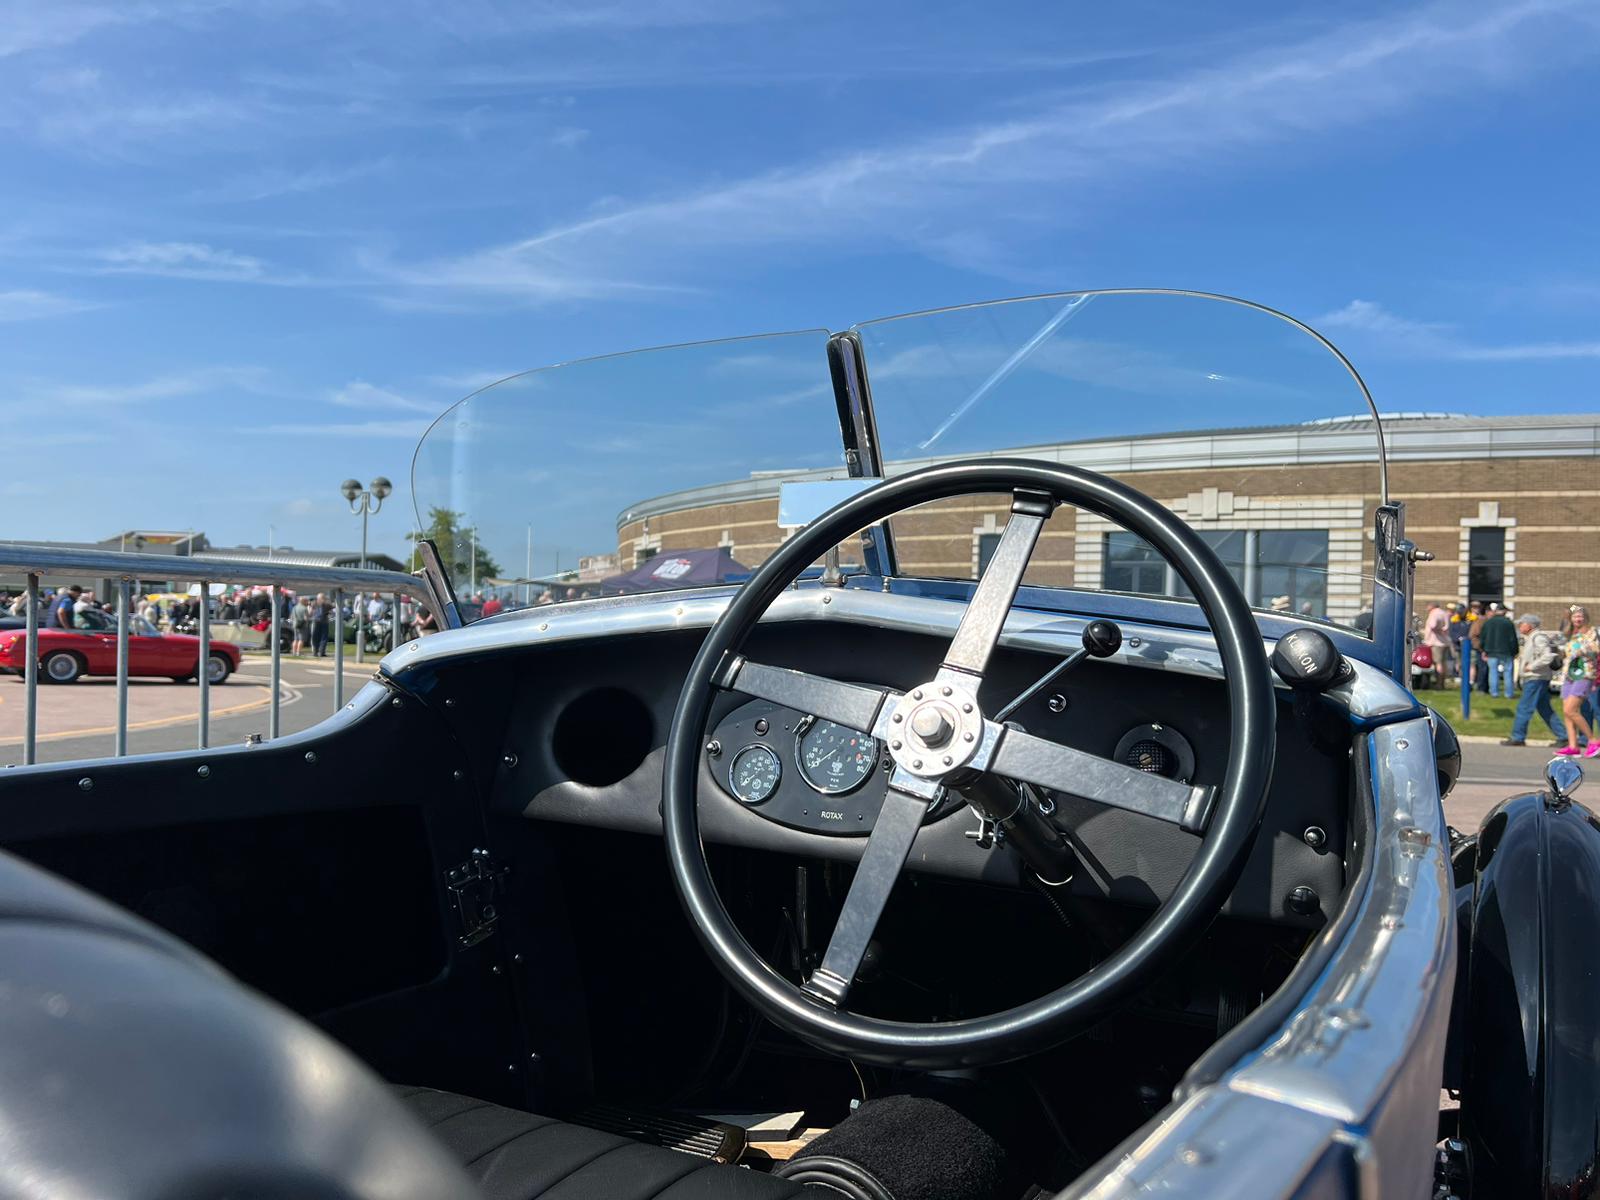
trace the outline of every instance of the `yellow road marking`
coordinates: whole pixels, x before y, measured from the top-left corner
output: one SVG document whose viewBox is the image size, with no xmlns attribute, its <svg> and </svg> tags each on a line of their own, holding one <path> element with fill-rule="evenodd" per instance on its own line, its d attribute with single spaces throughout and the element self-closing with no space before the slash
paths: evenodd
<svg viewBox="0 0 1600 1200">
<path fill-rule="evenodd" d="M 42 742 L 114 734 L 117 728 L 114 724 L 107 726 L 36 735 L 36 742 Z M 145 730 L 185 723 L 198 723 L 198 710 L 192 714 L 183 714 L 137 722 L 130 722 L 127 727 L 129 731 Z M 209 718 L 214 719 L 269 706 L 271 699 L 270 695 L 259 700 L 220 709 L 212 708 Z M 284 695 L 280 700 L 280 709 L 300 697 L 295 688 L 284 684 Z M 25 738 L 0 739 L 0 746 L 22 745 Z"/>
</svg>

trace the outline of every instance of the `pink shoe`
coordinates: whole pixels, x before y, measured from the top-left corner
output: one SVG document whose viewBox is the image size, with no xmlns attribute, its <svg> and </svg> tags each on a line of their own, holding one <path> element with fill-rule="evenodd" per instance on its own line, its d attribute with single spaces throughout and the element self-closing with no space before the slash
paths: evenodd
<svg viewBox="0 0 1600 1200">
<path fill-rule="evenodd" d="M 1567 746 L 1562 746 L 1555 751 L 1555 754 L 1562 756 L 1577 756 L 1582 752 L 1576 748 Z"/>
<path fill-rule="evenodd" d="M 1583 754 L 1584 758 L 1594 758 L 1600 755 L 1600 740 L 1591 740 L 1588 744 Z"/>
</svg>

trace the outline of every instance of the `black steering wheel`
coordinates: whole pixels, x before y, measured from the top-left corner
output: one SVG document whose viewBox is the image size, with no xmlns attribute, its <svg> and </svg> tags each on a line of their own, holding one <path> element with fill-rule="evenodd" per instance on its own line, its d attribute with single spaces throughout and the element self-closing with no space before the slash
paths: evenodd
<svg viewBox="0 0 1600 1200">
<path fill-rule="evenodd" d="M 1007 1061 L 1057 1044 L 1102 1018 L 1172 963 L 1215 918 L 1245 865 L 1264 811 L 1275 749 L 1275 700 L 1263 642 L 1245 599 L 1227 569 L 1188 525 L 1150 497 L 1098 473 L 1065 465 L 1026 460 L 986 459 L 934 466 L 890 479 L 839 504 L 781 546 L 751 577 L 709 631 L 684 683 L 666 748 L 663 818 L 669 864 L 679 896 L 704 947 L 735 989 L 774 1023 L 825 1049 L 865 1061 L 930 1068 Z M 926 1023 L 899 1022 L 852 1013 L 844 1005 L 868 942 L 926 816 L 950 783 L 976 772 L 1025 782 L 1165 818 L 1203 839 L 1179 886 L 1130 940 L 1093 970 L 1035 1001 L 982 1018 Z M 1038 738 L 984 716 L 976 695 L 1043 524 L 1060 502 L 1093 512 L 1144 538 L 1177 570 L 1207 616 L 1224 665 L 1231 716 L 1228 766 L 1220 789 L 1191 787 Z M 697 806 L 700 757 L 713 700 L 720 689 L 759 697 L 872 735 L 887 745 L 894 762 L 887 793 L 822 961 L 804 985 L 795 985 L 765 962 L 741 935 L 717 894 L 699 835 Z M 1013 495 L 1011 516 L 941 664 L 926 682 L 904 694 L 751 662 L 737 653 L 772 601 L 832 545 L 911 506 L 956 496 L 999 492 Z"/>
</svg>

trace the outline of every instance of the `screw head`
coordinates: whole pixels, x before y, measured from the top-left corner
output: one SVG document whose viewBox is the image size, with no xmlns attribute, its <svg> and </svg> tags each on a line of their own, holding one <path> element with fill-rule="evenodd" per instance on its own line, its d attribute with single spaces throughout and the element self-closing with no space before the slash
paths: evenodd
<svg viewBox="0 0 1600 1200">
<path fill-rule="evenodd" d="M 452 779 L 459 781 L 464 777 L 464 772 L 460 769 L 455 769 L 452 773 Z"/>
<path fill-rule="evenodd" d="M 507 752 L 503 755 L 502 760 L 505 766 L 510 767 L 515 767 L 518 762 L 518 756 L 514 753 Z"/>
<path fill-rule="evenodd" d="M 444 702 L 444 706 L 447 708 L 452 708 L 456 707 L 457 702 L 455 698 L 447 698 Z M 415 645 L 419 643 L 414 643 Z"/>
<path fill-rule="evenodd" d="M 202 764 L 196 770 L 197 776 L 202 779 L 206 779 L 210 777 L 211 771 L 210 766 Z"/>
<path fill-rule="evenodd" d="M 1327 833 L 1321 826 L 1312 825 L 1307 827 L 1303 833 L 1303 841 L 1309 847 L 1315 850 L 1321 850 L 1327 843 Z"/>
<path fill-rule="evenodd" d="M 78 782 L 78 786 L 80 790 L 87 791 L 92 790 L 94 785 L 91 777 L 81 777 Z"/>
<path fill-rule="evenodd" d="M 969 743 L 975 741 L 975 735 L 972 731 L 968 731 L 963 736 L 965 741 Z"/>
<path fill-rule="evenodd" d="M 304 761 L 309 765 L 316 765 L 318 758 L 314 751 L 307 751 L 304 756 Z"/>
<path fill-rule="evenodd" d="M 722 752 L 722 747 L 720 741 L 716 739 L 710 739 L 706 745 L 706 751 L 709 757 L 715 758 L 720 756 Z"/>
<path fill-rule="evenodd" d="M 913 761 L 913 769 L 920 769 L 924 766 L 922 760 L 918 759 Z"/>
<path fill-rule="evenodd" d="M 952 694 L 952 688 L 947 685 L 941 688 L 941 694 L 947 697 Z"/>
<path fill-rule="evenodd" d="M 902 722 L 903 716 L 901 713 L 897 712 L 892 715 L 892 721 L 897 724 Z"/>
<path fill-rule="evenodd" d="M 399 697 L 393 697 L 390 702 L 392 707 L 397 709 L 403 707 L 403 700 Z"/>
<path fill-rule="evenodd" d="M 902 748 L 903 744 L 901 740 L 896 739 L 891 742 L 891 750 L 899 750 Z"/>
<path fill-rule="evenodd" d="M 1049 711 L 1056 714 L 1063 712 L 1067 708 L 1068 703 L 1064 695 L 1058 693 L 1052 695 L 1047 699 L 1046 706 Z"/>
<path fill-rule="evenodd" d="M 973 705 L 969 702 L 967 702 L 962 705 L 962 712 L 969 714 L 973 711 Z"/>
<path fill-rule="evenodd" d="M 923 698 L 923 692 L 920 688 L 913 691 L 913 699 L 920 700 Z"/>
<path fill-rule="evenodd" d="M 953 761 L 952 756 L 946 755 L 942 760 L 944 765 L 948 766 L 952 765 Z"/>
</svg>

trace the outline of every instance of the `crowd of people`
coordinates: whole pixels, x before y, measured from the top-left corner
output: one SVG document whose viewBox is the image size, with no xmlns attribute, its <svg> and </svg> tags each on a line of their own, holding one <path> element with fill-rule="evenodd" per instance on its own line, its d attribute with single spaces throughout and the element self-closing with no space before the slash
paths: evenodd
<svg viewBox="0 0 1600 1200">
<path fill-rule="evenodd" d="M 1583 604 L 1571 604 L 1555 629 L 1548 629 L 1539 613 L 1513 614 L 1500 603 L 1438 601 L 1427 610 L 1414 664 L 1421 672 L 1433 671 L 1441 688 L 1455 680 L 1462 688 L 1464 716 L 1474 691 L 1518 701 L 1510 730 L 1502 745 L 1524 746 L 1535 715 L 1541 720 L 1558 743 L 1558 755 L 1600 757 L 1600 738 L 1596 737 L 1597 678 L 1600 674 L 1600 639 Z M 1551 699 L 1554 692 L 1560 704 L 1559 713 Z"/>
<path fill-rule="evenodd" d="M 333 632 L 341 618 L 349 642 L 360 619 L 373 646 L 395 645 L 439 630 L 438 618 L 426 607 L 404 596 L 398 598 L 357 592 L 345 597 L 337 613 L 327 593 L 297 593 L 284 589 L 280 591 L 279 634 L 294 656 L 326 657 Z M 39 592 L 38 619 L 39 627 L 75 630 L 104 627 L 86 614 L 92 610 L 114 616 L 115 608 L 98 598 L 93 591 L 76 585 Z M 271 647 L 272 597 L 268 587 L 241 587 L 210 597 L 211 621 L 261 633 L 263 647 Z M 197 632 L 203 600 L 198 596 L 150 596 L 139 599 L 134 609 L 154 630 L 190 634 Z M 22 591 L 13 596 L 0 593 L 0 609 L 19 618 L 27 615 L 27 594 Z M 476 597 L 487 616 L 489 602 Z"/>
</svg>

